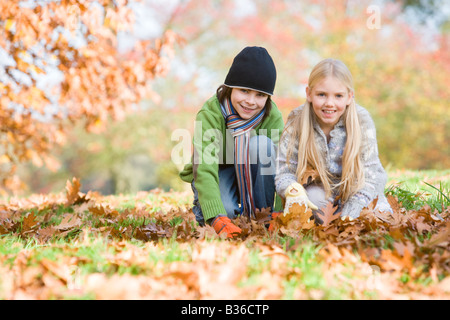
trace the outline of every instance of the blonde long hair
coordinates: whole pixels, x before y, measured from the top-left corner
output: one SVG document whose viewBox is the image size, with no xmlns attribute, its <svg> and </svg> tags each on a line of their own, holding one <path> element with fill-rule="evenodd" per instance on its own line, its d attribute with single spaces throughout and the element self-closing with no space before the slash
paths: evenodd
<svg viewBox="0 0 450 320">
<path fill-rule="evenodd" d="M 337 189 L 342 200 L 345 201 L 362 187 L 364 183 L 364 175 L 361 157 L 362 133 L 354 100 L 353 98 L 342 116 L 344 120 L 347 137 L 342 159 L 342 175 L 339 183 L 333 184 L 333 175 L 327 170 L 324 157 L 317 148 L 315 142 L 314 130 L 315 114 L 311 104 L 307 99 L 302 110 L 288 125 L 285 130 L 292 128 L 293 136 L 298 142 L 298 163 L 296 172 L 297 180 L 300 182 L 305 180 L 305 176 L 312 170 L 318 175 L 328 197 Z M 344 63 L 338 60 L 332 59 L 325 59 L 316 65 L 311 72 L 308 82 L 308 86 L 310 90 L 319 82 L 326 77 L 331 76 L 340 81 L 345 86 L 350 94 L 354 92 L 352 75 Z M 295 143 L 291 142 L 288 147 L 287 158 L 287 164 L 292 155 Z"/>
</svg>

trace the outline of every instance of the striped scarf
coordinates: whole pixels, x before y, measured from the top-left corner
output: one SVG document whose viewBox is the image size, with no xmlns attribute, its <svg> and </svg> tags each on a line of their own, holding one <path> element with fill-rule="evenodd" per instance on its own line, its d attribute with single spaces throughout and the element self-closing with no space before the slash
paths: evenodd
<svg viewBox="0 0 450 320">
<path fill-rule="evenodd" d="M 220 104 L 222 113 L 225 119 L 226 125 L 234 138 L 235 148 L 235 153 L 234 157 L 236 174 L 240 193 L 241 205 L 244 215 L 253 216 L 255 207 L 253 197 L 252 182 L 250 169 L 249 143 L 251 130 L 260 124 L 265 113 L 265 107 L 261 112 L 250 119 L 246 120 L 242 119 L 233 107 L 230 100 L 226 100 Z"/>
</svg>

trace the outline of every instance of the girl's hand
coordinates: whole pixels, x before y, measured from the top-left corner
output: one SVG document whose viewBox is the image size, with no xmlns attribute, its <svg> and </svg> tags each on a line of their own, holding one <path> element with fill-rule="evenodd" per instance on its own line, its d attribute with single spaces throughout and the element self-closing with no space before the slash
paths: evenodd
<svg viewBox="0 0 450 320">
<path fill-rule="evenodd" d="M 298 183 L 294 182 L 296 183 L 293 183 L 286 189 L 285 194 L 286 201 L 285 205 L 284 214 L 285 215 L 289 213 L 289 208 L 295 203 L 311 208 L 313 210 L 318 210 L 318 207 L 309 200 L 307 196 L 306 191 L 302 185 Z"/>
<path fill-rule="evenodd" d="M 356 202 L 352 202 L 350 201 L 345 203 L 344 203 L 341 216 L 341 220 L 346 221 L 351 221 L 357 219 L 360 215 L 363 205 Z"/>
</svg>

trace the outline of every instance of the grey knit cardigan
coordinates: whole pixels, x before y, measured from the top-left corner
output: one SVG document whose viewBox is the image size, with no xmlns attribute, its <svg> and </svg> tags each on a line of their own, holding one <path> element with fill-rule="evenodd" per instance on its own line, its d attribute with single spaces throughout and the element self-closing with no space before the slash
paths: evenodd
<svg viewBox="0 0 450 320">
<path fill-rule="evenodd" d="M 384 194 L 384 190 L 387 179 L 387 175 L 379 159 L 375 125 L 368 111 L 357 104 L 356 106 L 362 131 L 362 150 L 361 157 L 363 164 L 365 176 L 365 185 L 346 201 L 343 206 L 341 215 L 355 218 L 359 217 L 361 210 L 365 207 L 373 200 L 378 197 L 376 210 L 393 212 Z M 298 152 L 298 141 L 292 141 L 292 130 L 289 130 L 289 125 L 303 109 L 304 104 L 291 112 L 288 117 L 286 125 L 286 130 L 281 139 L 279 145 L 277 161 L 277 171 L 275 179 L 276 190 L 280 196 L 284 197 L 285 190 L 291 184 L 296 181 L 296 175 Z M 342 174 L 342 157 L 346 141 L 346 134 L 345 125 L 342 117 L 330 133 L 330 141 L 328 142 L 324 133 L 317 122 L 314 123 L 314 129 L 316 144 L 319 152 L 325 157 L 327 169 L 331 174 L 339 180 Z M 286 157 L 289 143 L 294 143 L 294 150 L 289 160 L 290 165 L 287 164 Z"/>
</svg>

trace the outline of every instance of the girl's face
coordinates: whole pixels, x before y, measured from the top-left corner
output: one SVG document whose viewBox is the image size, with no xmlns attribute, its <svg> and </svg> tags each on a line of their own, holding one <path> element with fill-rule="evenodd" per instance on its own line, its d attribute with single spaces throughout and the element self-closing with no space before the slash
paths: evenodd
<svg viewBox="0 0 450 320">
<path fill-rule="evenodd" d="M 353 95 L 339 80 L 332 76 L 328 76 L 320 81 L 311 89 L 308 87 L 306 88 L 307 100 L 311 103 L 319 124 L 322 129 L 326 134 L 330 132 L 343 114 L 350 103 Z"/>
<path fill-rule="evenodd" d="M 247 120 L 251 118 L 260 112 L 264 107 L 268 98 L 268 95 L 254 90 L 239 88 L 233 88 L 231 94 L 231 102 L 235 110 L 239 114 L 242 119 Z"/>
</svg>

